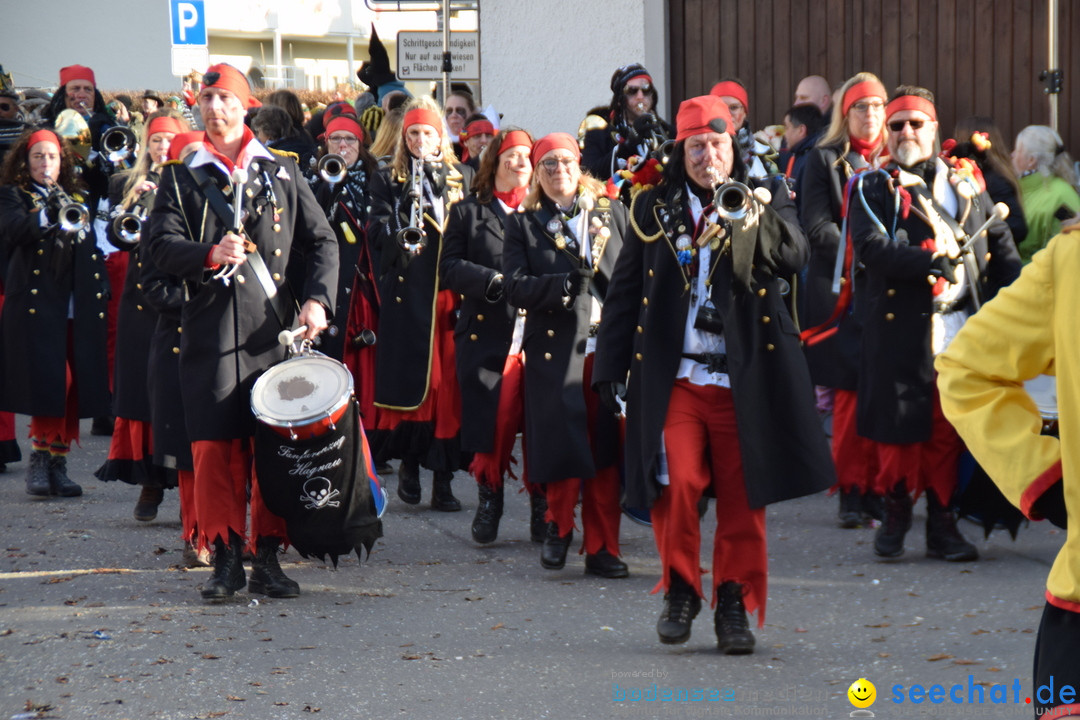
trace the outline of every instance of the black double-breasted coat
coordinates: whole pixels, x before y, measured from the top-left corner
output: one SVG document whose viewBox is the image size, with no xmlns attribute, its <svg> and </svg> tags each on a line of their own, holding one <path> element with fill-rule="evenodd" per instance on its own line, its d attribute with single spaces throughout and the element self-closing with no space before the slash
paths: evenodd
<svg viewBox="0 0 1080 720">
<path fill-rule="evenodd" d="M 435 308 L 438 292 L 442 287 L 439 271 L 440 258 L 443 251 L 443 228 L 453 203 L 460 201 L 468 193 L 472 170 L 466 166 L 430 166 L 424 171 L 433 193 L 442 198 L 444 205 L 443 223 L 439 222 L 429 207 L 423 214 L 426 245 L 418 255 L 410 256 L 395 239 L 399 230 L 410 226 L 410 203 L 407 197 L 408 178 L 397 178 L 391 166 L 375 173 L 370 188 L 371 203 L 369 232 L 378 260 L 380 311 L 376 348 L 376 406 L 405 411 L 415 410 L 424 402 L 429 389 L 436 328 Z"/>
<path fill-rule="evenodd" d="M 65 417 L 66 373 L 69 341 L 73 348 L 78 417 L 97 417 L 110 412 L 106 352 L 106 307 L 109 290 L 104 260 L 91 232 L 68 235 L 69 255 L 56 246 L 55 237 L 59 230 L 41 228 L 39 210 L 45 203 L 40 191 L 8 186 L 0 188 L 0 235 L 7 260 L 4 306 L 0 318 L 0 354 L 3 364 L 0 373 L 0 409 L 34 416 Z M 69 313 L 72 320 L 72 337 L 68 336 Z M 80 196 L 73 192 L 70 197 L 79 202 Z"/>
<path fill-rule="evenodd" d="M 836 483 L 828 445 L 815 410 L 812 386 L 795 327 L 776 279 L 800 270 L 809 252 L 788 193 L 775 190 L 768 238 L 757 238 L 748 290 L 733 280 L 732 254 L 717 253 L 710 298 L 723 316 L 724 337 L 747 494 L 752 508 L 820 491 Z M 611 282 L 597 344 L 593 382 L 626 383 L 625 503 L 633 507 L 650 507 L 663 490 L 656 477 L 668 405 L 682 357 L 691 294 L 686 275 L 676 256 L 676 238 L 693 227 L 684 189 L 663 184 L 636 197 L 631 211 L 636 227 L 627 239 Z"/>
<path fill-rule="evenodd" d="M 933 282 L 929 280 L 933 251 L 920 247 L 924 240 L 934 237 L 933 228 L 913 211 L 906 216 L 897 217 L 893 192 L 900 182 L 895 165 L 888 165 L 882 172 L 868 173 L 856 190 L 866 199 L 851 203 L 849 215 L 857 259 L 864 267 L 867 277 L 861 302 L 863 330 L 857 404 L 857 430 L 860 435 L 882 443 L 904 444 L 928 441 L 931 437 L 934 379 L 931 327 L 934 308 Z M 977 284 L 984 302 L 1019 275 L 1021 263 L 1008 226 L 999 219 L 974 243 L 973 256 L 978 266 Z M 957 218 L 967 217 L 962 229 L 969 235 L 986 221 L 993 203 L 985 192 L 969 200 L 957 195 Z M 936 172 L 954 173 L 939 161 Z"/>
<path fill-rule="evenodd" d="M 837 253 L 841 243 L 844 197 L 847 182 L 857 169 L 865 168 L 866 164 L 857 152 L 851 151 L 841 158 L 841 148 L 837 146 L 816 147 L 807 154 L 798 190 L 800 200 L 799 219 L 811 249 L 804 288 L 805 305 L 802 309 L 801 325 L 804 329 L 817 327 L 829 320 L 837 306 L 838 294 L 833 292 Z M 805 346 L 804 351 L 814 384 L 827 387 L 855 391 L 857 384 L 861 329 L 856 304 L 852 301 L 840 317 L 836 332 L 827 339 Z M 854 265 L 852 271 L 856 286 L 855 299 L 859 298 L 865 275 Z"/>
<path fill-rule="evenodd" d="M 582 262 L 568 247 L 559 249 L 557 236 L 566 234 L 551 221 L 558 222 L 551 206 L 545 201 L 538 210 L 512 215 L 507 221 L 503 259 L 506 298 L 511 305 L 527 310 L 522 347 L 525 357 L 525 435 L 528 440 L 527 469 L 529 481 L 541 484 L 572 478 L 592 479 L 597 471 L 618 462 L 618 419 L 602 406 L 598 409 L 596 426 L 588 428 L 585 393 L 593 390 L 583 387 L 583 372 L 590 329 L 592 304 L 590 296 L 577 296 L 567 308 L 565 282 Z M 602 197 L 596 200 L 589 218 L 600 218 L 610 235 L 594 268 L 591 291 L 603 301 L 627 232 L 627 210 L 621 203 Z"/>
<path fill-rule="evenodd" d="M 473 195 L 452 207 L 445 232 L 441 269 L 443 286 L 461 295 L 460 313 L 455 328 L 456 364 L 462 399 L 461 449 L 472 453 L 491 452 L 494 448 L 497 414 L 505 361 L 511 345 L 516 312 L 503 295 L 489 300 L 489 291 L 496 276 L 502 274 L 504 227 L 508 214 L 497 198 L 482 203 Z"/>
<path fill-rule="evenodd" d="M 210 245 L 222 239 L 228 227 L 213 211 L 184 163 L 169 163 L 164 168 L 149 226 L 149 254 L 158 269 L 183 281 L 185 295 L 181 315 L 182 335 L 179 358 L 187 429 L 191 441 L 247 438 L 255 432 L 250 403 L 251 388 L 262 371 L 285 358 L 285 350 L 276 339 L 283 326 L 294 326 L 297 301 L 316 300 L 333 313 L 338 268 L 338 251 L 335 236 L 295 162 L 287 157 L 272 155 L 253 140 L 246 151 L 252 156 L 243 204 L 246 213 L 245 236 L 255 244 L 282 299 L 280 319 L 249 263 L 244 263 L 227 286 L 206 266 Z M 284 278 L 292 247 L 298 246 L 306 260 L 303 288 L 289 288 Z M 229 181 L 223 167 L 211 161 L 202 166 L 216 185 L 226 188 Z M 268 201 L 268 187 L 273 190 L 273 202 Z M 208 154 L 204 147 L 193 158 Z"/>
</svg>

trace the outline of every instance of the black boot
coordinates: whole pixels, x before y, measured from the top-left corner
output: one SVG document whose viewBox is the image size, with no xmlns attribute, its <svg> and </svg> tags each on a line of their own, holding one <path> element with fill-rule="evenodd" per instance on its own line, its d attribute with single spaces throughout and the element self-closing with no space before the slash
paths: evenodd
<svg viewBox="0 0 1080 720">
<path fill-rule="evenodd" d="M 978 560 L 978 549 L 962 535 L 956 525 L 956 517 L 952 509 L 939 502 L 931 489 L 926 493 L 928 514 L 926 526 L 926 557 L 943 559 L 954 563 Z"/>
<path fill-rule="evenodd" d="M 912 500 L 907 490 L 905 481 L 901 481 L 884 496 L 884 517 L 881 525 L 878 529 L 874 541 L 874 550 L 877 555 L 886 558 L 895 558 L 901 556 L 904 551 L 904 536 L 911 526 L 912 520 Z"/>
<path fill-rule="evenodd" d="M 64 497 L 77 497 L 83 494 L 82 487 L 70 479 L 66 473 L 66 455 L 50 455 L 48 462 L 48 478 L 52 494 Z"/>
<path fill-rule="evenodd" d="M 752 652 L 756 641 L 751 631 L 743 599 L 744 585 L 733 581 L 729 581 L 722 584 L 717 590 L 718 602 L 714 617 L 714 621 L 719 651 L 725 655 L 748 654 Z"/>
<path fill-rule="evenodd" d="M 163 500 L 164 494 L 164 489 L 160 487 L 150 486 L 144 485 L 134 508 L 133 515 L 137 521 L 146 522 L 152 521 L 156 518 L 158 507 Z"/>
<path fill-rule="evenodd" d="M 419 503 L 421 499 L 421 490 L 419 476 L 419 461 L 414 458 L 402 458 L 399 464 L 398 473 L 398 488 L 397 493 L 400 499 L 407 504 L 414 505 Z"/>
<path fill-rule="evenodd" d="M 585 573 L 611 579 L 625 578 L 629 576 L 628 567 L 621 559 L 609 552 L 606 548 L 602 548 L 598 553 L 586 554 L 585 565 Z"/>
<path fill-rule="evenodd" d="M 276 537 L 264 537 L 256 539 L 256 552 L 248 585 L 249 592 L 263 594 L 273 598 L 293 598 L 299 596 L 300 592 L 299 584 L 286 576 L 280 566 L 278 559 L 278 549 L 281 543 L 281 539 Z"/>
<path fill-rule="evenodd" d="M 862 523 L 862 514 L 861 493 L 858 488 L 853 488 L 847 489 L 841 489 L 839 493 L 839 501 L 838 524 L 841 529 L 852 529 L 860 527 Z"/>
<path fill-rule="evenodd" d="M 547 530 L 547 522 L 545 518 L 548 507 L 545 494 L 541 490 L 535 489 L 530 495 L 530 538 L 533 543 L 543 543 L 545 539 Z"/>
<path fill-rule="evenodd" d="M 478 504 L 475 516 L 471 528 L 472 536 L 475 542 L 483 544 L 491 543 L 497 539 L 499 523 L 503 513 L 504 499 L 504 489 L 501 483 L 497 489 L 493 489 L 481 482 L 478 486 Z"/>
<path fill-rule="evenodd" d="M 30 455 L 28 462 L 26 478 L 26 492 L 31 495 L 38 496 L 49 496 L 51 492 L 48 468 L 49 452 L 42 450 L 33 450 Z"/>
<path fill-rule="evenodd" d="M 883 496 L 870 490 L 863 493 L 861 500 L 861 508 L 864 525 L 870 527 L 870 520 L 882 521 L 884 518 L 884 509 Z"/>
<path fill-rule="evenodd" d="M 91 435 L 96 436 L 109 436 L 113 435 L 115 422 L 115 418 L 111 416 L 102 416 L 93 418 L 91 429 Z"/>
<path fill-rule="evenodd" d="M 701 609 L 701 599 L 690 585 L 676 573 L 672 572 L 670 585 L 664 597 L 664 605 L 657 624 L 657 631 L 661 644 L 682 644 L 690 638 L 692 622 Z"/>
<path fill-rule="evenodd" d="M 556 570 L 564 568 L 568 550 L 573 538 L 573 532 L 572 528 L 565 536 L 560 536 L 557 523 L 549 522 L 547 528 L 541 554 L 541 566 L 547 569 Z"/>
<path fill-rule="evenodd" d="M 432 509 L 443 512 L 456 512 L 461 510 L 461 505 L 457 498 L 452 493 L 451 485 L 453 478 L 453 473 L 449 471 L 435 471 L 433 474 L 433 489 L 431 501 L 431 505 Z"/>
<path fill-rule="evenodd" d="M 213 572 L 210 578 L 201 590 L 201 594 L 204 599 L 214 601 L 221 601 L 233 596 L 235 592 L 244 588 L 246 580 L 242 559 L 243 548 L 241 539 L 234 533 L 230 532 L 228 544 L 219 537 L 215 542 L 215 554 L 213 560 Z"/>
</svg>

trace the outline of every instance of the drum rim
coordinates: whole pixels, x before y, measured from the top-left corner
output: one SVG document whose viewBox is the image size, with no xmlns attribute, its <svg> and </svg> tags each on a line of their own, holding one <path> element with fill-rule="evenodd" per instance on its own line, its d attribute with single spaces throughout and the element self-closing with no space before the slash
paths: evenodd
<svg viewBox="0 0 1080 720">
<path fill-rule="evenodd" d="M 268 426 L 280 428 L 300 428 L 308 426 L 320 420 L 333 417 L 355 397 L 355 383 L 351 372 L 345 364 L 324 355 L 303 355 L 284 360 L 269 367 L 257 379 L 252 388 L 249 406 L 256 420 Z M 321 410 L 315 414 L 292 420 L 281 420 L 260 412 L 256 405 L 256 395 L 260 388 L 270 382 L 271 374 L 276 372 L 275 368 L 281 368 L 290 363 L 296 364 L 296 361 L 315 361 L 319 363 L 327 364 L 344 372 L 346 391 L 335 403 L 325 410 Z"/>
</svg>

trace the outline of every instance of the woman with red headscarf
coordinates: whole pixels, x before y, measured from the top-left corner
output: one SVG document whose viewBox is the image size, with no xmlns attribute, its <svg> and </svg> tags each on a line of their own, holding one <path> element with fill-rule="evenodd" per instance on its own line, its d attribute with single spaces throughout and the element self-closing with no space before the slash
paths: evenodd
<svg viewBox="0 0 1080 720">
<path fill-rule="evenodd" d="M 151 338 L 157 324 L 157 314 L 143 295 L 141 279 L 142 259 L 141 228 L 134 218 L 139 216 L 145 222 L 155 197 L 161 167 L 167 159 L 171 142 L 176 135 L 188 130 L 187 124 L 179 116 L 166 112 L 155 113 L 147 121 L 145 142 L 132 170 L 114 175 L 110 180 L 111 219 L 107 227 L 107 237 L 119 250 L 128 252 L 127 270 L 118 310 L 114 392 L 114 426 L 108 459 L 94 474 L 102 481 L 119 480 L 142 487 L 133 512 L 135 519 L 144 522 L 154 521 L 166 488 L 177 486 L 176 469 L 153 464 L 150 397 L 147 391 Z"/>
<path fill-rule="evenodd" d="M 805 352 L 814 384 L 833 390 L 832 452 L 837 471 L 840 495 L 839 524 L 843 529 L 869 526 L 871 517 L 881 518 L 881 499 L 869 489 L 876 471 L 874 445 L 855 432 L 855 406 L 861 327 L 851 299 L 852 288 L 857 294 L 864 278 L 847 260 L 841 284 L 834 284 L 839 247 L 850 253 L 851 243 L 842 237 L 847 183 L 856 173 L 881 166 L 887 158 L 885 120 L 886 89 L 874 74 L 861 71 L 844 83 L 839 92 L 840 102 L 834 104 L 831 124 L 817 147 L 808 154 L 798 192 L 801 198 L 800 221 L 812 249 L 808 268 L 805 319 L 807 341 Z M 854 275 L 854 288 L 849 284 Z"/>
<path fill-rule="evenodd" d="M 4 228 L 8 266 L 4 284 L 6 292 L 0 323 L 0 409 L 30 415 L 31 450 L 25 486 L 31 496 L 79 496 L 83 489 L 67 476 L 66 459 L 72 441 L 79 438 L 79 418 L 107 414 L 109 400 L 105 351 L 107 279 L 103 256 L 91 238 L 87 207 L 79 207 L 85 189 L 76 177 L 74 154 L 67 142 L 48 129 L 30 129 L 11 147 L 0 175 L 0 227 Z"/>
<path fill-rule="evenodd" d="M 402 129 L 391 163 L 374 175 L 371 185 L 370 235 L 375 252 L 381 302 L 376 345 L 375 431 L 369 433 L 377 461 L 400 457 L 398 495 L 405 503 L 415 505 L 421 501 L 420 464 L 434 472 L 431 508 L 447 513 L 462 509 L 451 489 L 453 474 L 461 465 L 460 431 L 461 411 L 452 340 L 456 295 L 443 287 L 439 271 L 445 224 L 452 206 L 467 195 L 473 170 L 458 164 L 437 105 L 428 97 L 412 99 L 405 107 Z"/>
<path fill-rule="evenodd" d="M 504 477 L 510 470 L 511 454 L 517 433 L 522 429 L 522 360 L 518 311 L 505 300 L 502 266 L 505 226 L 510 216 L 521 211 L 532 172 L 530 154 L 534 140 L 525 130 L 509 129 L 496 134 L 490 150 L 484 154 L 470 197 L 453 207 L 447 226 L 441 268 L 445 286 L 462 296 L 461 310 L 455 330 L 457 370 L 462 396 L 462 450 L 474 454 L 469 470 L 478 483 L 479 502 L 472 526 L 472 538 L 481 545 L 495 541 L 503 511 Z M 532 540 L 542 542 L 546 531 L 544 496 L 530 483 Z"/>
<path fill-rule="evenodd" d="M 525 354 L 525 434 L 528 442 L 527 471 L 529 481 L 544 486 L 548 505 L 548 525 L 541 554 L 541 566 L 554 570 L 563 568 L 573 536 L 575 507 L 581 497 L 585 572 L 608 578 L 628 577 L 627 565 L 619 558 L 620 485 L 618 467 L 620 452 L 618 418 L 600 400 L 591 383 L 594 344 L 608 283 L 627 230 L 627 208 L 603 195 L 603 184 L 581 172 L 579 143 L 567 133 L 552 133 L 535 142 L 531 154 L 536 170 L 524 204 L 525 212 L 511 216 L 507 223 L 503 256 L 506 296 L 511 305 L 527 311 L 522 347 Z"/>
</svg>

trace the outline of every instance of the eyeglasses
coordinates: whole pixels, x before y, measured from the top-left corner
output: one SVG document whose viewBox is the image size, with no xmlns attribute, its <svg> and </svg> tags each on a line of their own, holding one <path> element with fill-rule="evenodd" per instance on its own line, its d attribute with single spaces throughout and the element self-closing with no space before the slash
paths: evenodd
<svg viewBox="0 0 1080 720">
<path fill-rule="evenodd" d="M 921 120 L 904 120 L 900 121 L 894 121 L 889 123 L 888 125 L 891 131 L 898 133 L 902 131 L 905 125 L 910 125 L 911 129 L 917 131 L 923 127 L 925 121 Z"/>
<path fill-rule="evenodd" d="M 876 102 L 860 102 L 854 103 L 851 107 L 858 112 L 864 115 L 872 109 L 880 111 L 884 109 L 885 105 L 882 101 L 878 101 Z"/>
<path fill-rule="evenodd" d="M 450 108 L 446 108 L 444 115 L 449 118 L 451 115 L 456 114 L 464 118 L 468 116 L 469 112 L 467 108 L 463 107 L 454 107 Z"/>
<path fill-rule="evenodd" d="M 555 173 L 560 164 L 564 167 L 568 169 L 578 161 L 572 158 L 548 158 L 540 162 L 541 166 L 550 173 Z"/>
<path fill-rule="evenodd" d="M 651 84 L 647 83 L 639 86 L 625 86 L 623 92 L 628 97 L 632 97 L 639 93 L 648 94 L 652 89 Z"/>
<path fill-rule="evenodd" d="M 352 146 L 358 144 L 358 138 L 350 134 L 348 135 L 340 135 L 330 136 L 327 140 L 331 143 L 343 144 Z"/>
<path fill-rule="evenodd" d="M 745 109 L 741 103 L 732 103 L 727 106 L 730 113 L 734 114 L 742 111 Z"/>
</svg>

